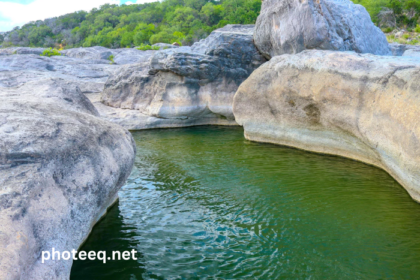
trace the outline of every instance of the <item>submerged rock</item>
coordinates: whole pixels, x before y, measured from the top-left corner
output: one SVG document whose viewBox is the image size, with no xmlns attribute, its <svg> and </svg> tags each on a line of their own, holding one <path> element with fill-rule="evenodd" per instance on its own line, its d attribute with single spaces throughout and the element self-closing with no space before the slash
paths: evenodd
<svg viewBox="0 0 420 280">
<path fill-rule="evenodd" d="M 254 36 L 256 46 L 267 59 L 277 55 L 298 53 L 306 49 L 314 49 L 348 51 L 354 51 L 360 53 L 370 53 L 380 55 L 391 55 L 386 38 L 382 31 L 373 24 L 369 15 L 363 6 L 354 4 L 348 0 L 309 0 L 305 1 L 297 0 L 265 0 L 262 4 L 261 12 L 257 19 Z"/>
<path fill-rule="evenodd" d="M 290 146 L 311 151 L 342 156 L 362 161 L 379 167 L 385 170 L 404 186 L 412 197 L 420 203 L 420 176 L 418 169 L 420 162 L 420 127 L 418 121 L 420 106 L 419 92 L 420 86 L 420 59 L 412 57 L 401 57 L 379 56 L 346 52 L 318 51 L 305 51 L 296 55 L 285 55 L 274 57 L 254 72 L 239 88 L 235 96 L 233 109 L 236 121 L 244 127 L 246 139 Z"/>
<path fill-rule="evenodd" d="M 191 47 L 182 47 L 158 51 L 151 57 L 150 62 L 126 66 L 110 77 L 106 84 L 101 99 L 105 105 L 124 109 L 138 110 L 144 115 L 159 119 L 159 127 L 166 127 L 202 124 L 235 124 L 232 108 L 233 97 L 239 85 L 259 66 L 265 61 L 253 44 L 253 25 L 229 25 L 211 32 L 209 37 L 195 44 Z"/>
<path fill-rule="evenodd" d="M 54 249 L 61 252 L 79 248 L 90 232 L 93 226 L 117 198 L 117 192 L 130 174 L 135 154 L 135 144 L 129 132 L 117 125 L 107 122 L 96 117 L 97 111 L 76 85 L 60 79 L 48 79 L 28 83 L 18 88 L 0 88 L 0 243 L 0 279 L 69 279 L 72 260 L 60 260 L 41 262 L 41 252 Z"/>
</svg>

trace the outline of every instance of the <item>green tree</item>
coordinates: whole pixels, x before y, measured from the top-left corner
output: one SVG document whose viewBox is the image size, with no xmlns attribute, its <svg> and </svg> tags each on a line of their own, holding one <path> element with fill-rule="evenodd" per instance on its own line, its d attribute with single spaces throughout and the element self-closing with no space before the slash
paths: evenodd
<svg viewBox="0 0 420 280">
<path fill-rule="evenodd" d="M 51 28 L 45 25 L 40 25 L 42 26 L 32 28 L 28 35 L 28 38 L 31 45 L 35 46 L 39 46 L 47 36 L 53 36 Z"/>
<path fill-rule="evenodd" d="M 145 44 L 149 44 L 150 42 L 149 40 L 151 36 L 155 33 L 155 26 L 152 24 L 140 23 L 135 29 L 134 31 L 135 33 L 133 40 L 135 45 L 140 46 L 138 45 Z"/>
</svg>

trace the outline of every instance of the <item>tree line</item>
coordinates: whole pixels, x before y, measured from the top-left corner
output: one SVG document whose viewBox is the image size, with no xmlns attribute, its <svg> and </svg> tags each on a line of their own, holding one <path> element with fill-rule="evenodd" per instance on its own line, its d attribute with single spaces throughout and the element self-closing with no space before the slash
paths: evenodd
<svg viewBox="0 0 420 280">
<path fill-rule="evenodd" d="M 66 48 L 100 46 L 112 48 L 128 47 L 158 43 L 171 43 L 175 42 L 188 45 L 205 37 L 212 31 L 227 24 L 253 24 L 260 12 L 261 0 L 223 0 L 219 1 L 197 0 L 164 0 L 166 1 L 142 4 L 122 5 L 114 5 L 106 4 L 97 9 L 93 9 L 89 12 L 81 11 L 54 18 L 27 23 L 20 28 L 16 27 L 10 32 L 3 34 L 3 47 L 8 46 L 53 47 L 61 46 Z"/>
<path fill-rule="evenodd" d="M 207 36 L 210 32 L 227 24 L 254 24 L 261 8 L 261 0 L 165 0 L 160 2 L 126 5 L 114 5 L 106 4 L 97 9 L 93 9 L 89 12 L 81 11 L 41 21 L 31 22 L 4 34 L 0 34 L 0 43 L 2 47 L 17 46 L 44 47 L 59 47 L 64 48 L 102 46 L 110 48 L 130 47 L 153 44 L 160 42 L 165 43 L 177 42 L 184 45 L 189 45 Z M 412 27 L 417 25 L 420 8 L 420 0 L 352 0 L 356 3 L 365 6 L 375 23 L 379 21 L 378 15 L 385 8 L 393 11 L 398 25 Z"/>
</svg>

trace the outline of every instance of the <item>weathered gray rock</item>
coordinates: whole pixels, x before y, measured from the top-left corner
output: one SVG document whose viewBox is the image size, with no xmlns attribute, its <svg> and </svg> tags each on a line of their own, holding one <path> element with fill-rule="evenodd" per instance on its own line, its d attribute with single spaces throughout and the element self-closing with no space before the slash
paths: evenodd
<svg viewBox="0 0 420 280">
<path fill-rule="evenodd" d="M 182 47 L 158 51 L 151 57 L 150 62 L 125 66 L 118 72 L 110 77 L 106 84 L 101 99 L 104 104 L 111 107 L 134 110 L 138 110 L 143 114 L 158 120 L 159 125 L 166 123 L 168 127 L 202 124 L 221 124 L 230 125 L 235 123 L 232 111 L 233 96 L 241 82 L 247 78 L 255 69 L 265 61 L 253 44 L 253 25 L 229 25 L 211 32 L 209 37 L 195 44 L 191 47 Z"/>
<path fill-rule="evenodd" d="M 77 249 L 87 237 L 93 226 L 117 198 L 117 192 L 130 173 L 135 155 L 135 144 L 129 132 L 117 125 L 107 122 L 96 117 L 97 111 L 75 85 L 59 79 L 48 79 L 29 83 L 17 88 L 0 88 L 0 272 L 0 279 L 69 279 L 72 260 L 51 260 L 41 264 L 41 252 L 54 249 L 62 252 Z"/>
<path fill-rule="evenodd" d="M 314 49 L 348 51 L 354 51 L 360 53 L 370 53 L 380 55 L 391 55 L 386 38 L 382 31 L 373 24 L 369 15 L 364 7 L 354 4 L 349 0 L 265 0 L 262 4 L 261 12 L 257 20 L 254 35 L 255 45 L 267 59 L 277 55 L 298 53 L 306 49 Z"/>
<path fill-rule="evenodd" d="M 395 43 L 391 43 L 390 46 L 391 51 L 394 56 L 411 56 L 416 57 L 420 56 L 420 46 L 414 45 L 401 44 Z"/>
<path fill-rule="evenodd" d="M 0 50 L 0 87 L 13 87 L 18 86 L 30 81 L 48 78 L 60 78 L 75 83 L 79 86 L 83 93 L 98 93 L 102 91 L 108 76 L 118 70 L 121 66 L 126 64 L 141 63 L 149 60 L 156 51 L 140 51 L 136 49 L 109 49 L 101 47 L 93 47 L 91 48 L 83 48 L 71 49 L 62 51 L 62 56 L 57 56 L 47 57 L 38 55 L 45 49 L 23 48 L 11 48 Z M 114 64 L 108 59 L 110 55 L 114 56 Z"/>
<path fill-rule="evenodd" d="M 234 99 L 234 114 L 237 122 L 244 127 L 246 139 L 291 146 L 311 151 L 342 156 L 362 161 L 379 167 L 385 170 L 404 186 L 409 193 L 415 200 L 420 202 L 420 128 L 418 115 L 420 111 L 420 58 L 379 56 L 347 52 L 317 51 L 305 51 L 296 55 L 285 55 L 274 57 L 254 72 L 239 88 Z"/>
<path fill-rule="evenodd" d="M 152 50 L 144 51 L 138 50 L 134 48 L 128 49 L 130 48 L 127 48 L 123 49 L 117 49 L 113 50 L 114 54 L 114 61 L 115 63 L 120 65 L 133 64 L 138 63 L 147 62 L 150 58 L 156 51 Z"/>
<path fill-rule="evenodd" d="M 38 48 L 20 47 L 14 47 L 10 48 L 0 49 L 0 55 L 6 55 L 25 54 L 34 54 L 38 55 L 42 54 L 45 49 L 46 48 Z"/>
<path fill-rule="evenodd" d="M 27 55 L 16 55 L 0 56 L 0 87 L 13 87 L 18 86 L 30 81 L 38 80 L 48 78 L 59 78 L 76 83 L 84 93 L 89 92 L 101 92 L 105 82 L 110 74 L 117 70 L 119 66 L 109 64 L 109 61 L 99 60 L 91 60 L 79 59 L 63 56 L 57 56 L 47 57 L 31 54 Z"/>
<path fill-rule="evenodd" d="M 407 49 L 407 45 L 403 44 L 394 43 L 390 43 L 389 45 L 393 56 L 402 56 L 406 50 Z"/>
<path fill-rule="evenodd" d="M 158 47 L 161 49 L 159 50 L 174 48 L 178 48 L 179 46 L 174 45 L 166 43 L 155 43 L 157 44 L 153 44 L 152 47 Z"/>
<path fill-rule="evenodd" d="M 403 54 L 402 56 L 419 57 L 420 57 L 420 46 L 413 46 L 409 47 L 406 47 L 406 49 Z"/>
<path fill-rule="evenodd" d="M 85 48 L 77 48 L 65 50 L 61 51 L 62 54 L 69 57 L 93 61 L 102 61 L 102 63 L 111 63 L 111 56 L 113 56 L 114 63 L 122 65 L 129 64 L 139 63 L 147 61 L 150 57 L 155 51 L 143 51 L 132 48 L 109 49 L 104 47 L 98 46 L 93 47 Z"/>
<path fill-rule="evenodd" d="M 82 48 L 77 48 L 69 49 L 61 51 L 62 54 L 69 57 L 81 59 L 96 60 L 109 60 L 109 57 L 114 54 L 113 53 L 110 49 L 103 47 L 99 46 L 96 46 L 87 48 L 80 47 Z"/>
<path fill-rule="evenodd" d="M 388 8 L 382 8 L 382 10 L 378 13 L 377 18 L 378 16 L 378 26 L 381 28 L 395 28 L 396 26 L 396 18 L 395 14 L 393 10 Z"/>
</svg>

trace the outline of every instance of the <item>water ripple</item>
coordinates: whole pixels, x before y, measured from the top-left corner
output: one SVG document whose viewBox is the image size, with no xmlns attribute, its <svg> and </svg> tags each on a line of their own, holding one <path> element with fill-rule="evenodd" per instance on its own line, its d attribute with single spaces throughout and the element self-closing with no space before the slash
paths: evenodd
<svg viewBox="0 0 420 280">
<path fill-rule="evenodd" d="M 420 268 L 420 208 L 393 179 L 381 170 L 351 160 L 313 154 L 282 147 L 245 141 L 240 128 L 201 127 L 197 128 L 145 131 L 133 133 L 138 149 L 134 171 L 120 193 L 120 200 L 103 221 L 96 226 L 84 249 L 107 250 L 136 248 L 140 255 L 139 261 L 115 262 L 105 265 L 87 261 L 76 261 L 72 270 L 71 279 L 298 279 L 416 279 Z"/>
</svg>

